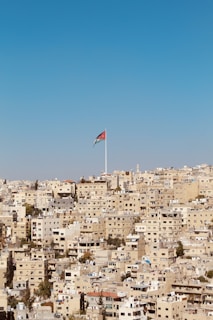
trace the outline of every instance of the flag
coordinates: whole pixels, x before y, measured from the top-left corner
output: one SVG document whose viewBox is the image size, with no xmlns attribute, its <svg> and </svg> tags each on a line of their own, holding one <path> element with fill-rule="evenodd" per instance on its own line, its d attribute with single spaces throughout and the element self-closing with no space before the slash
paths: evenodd
<svg viewBox="0 0 213 320">
<path fill-rule="evenodd" d="M 106 140 L 106 131 L 105 130 L 99 134 L 94 141 L 94 145 L 99 142 L 105 140 Z"/>
</svg>

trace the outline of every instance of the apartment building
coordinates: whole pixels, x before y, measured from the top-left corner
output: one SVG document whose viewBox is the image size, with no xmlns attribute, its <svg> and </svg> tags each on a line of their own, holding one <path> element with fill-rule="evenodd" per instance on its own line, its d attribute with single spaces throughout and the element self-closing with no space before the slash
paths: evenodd
<svg viewBox="0 0 213 320">
<path fill-rule="evenodd" d="M 183 313 L 183 320 L 201 320 L 199 319 L 206 320 L 212 320 L 212 315 L 213 315 L 212 311 L 210 311 L 203 309 L 198 309 L 197 307 L 189 306 L 188 306 Z"/>
<path fill-rule="evenodd" d="M 102 247 L 103 249 L 104 242 L 92 235 L 81 235 L 78 240 L 78 250 L 77 248 L 78 255 L 78 259 L 85 255 L 86 252 L 90 252 L 93 258 L 97 251 L 99 251 Z"/>
<path fill-rule="evenodd" d="M 165 268 L 169 268 L 171 265 L 175 263 L 176 259 L 176 249 L 174 245 L 163 243 L 161 242 L 156 245 L 150 245 L 149 250 L 147 250 L 147 254 L 149 257 L 152 267 L 157 268 L 159 269 L 157 270 L 164 270 Z"/>
<path fill-rule="evenodd" d="M 48 270 L 47 267 L 47 260 L 43 259 L 44 260 L 36 260 L 32 259 L 29 257 L 25 257 L 25 258 L 21 260 L 17 260 L 15 264 L 16 264 L 16 269 L 14 272 L 14 282 L 19 283 L 28 282 L 29 287 L 32 293 L 36 289 L 37 289 L 39 284 L 46 279 Z"/>
<path fill-rule="evenodd" d="M 3 251 L 3 249 L 0 254 L 0 290 L 5 288 L 6 278 L 5 276 L 7 269 L 8 253 Z"/>
<path fill-rule="evenodd" d="M 52 229 L 53 241 L 54 248 L 55 252 L 56 252 L 61 255 L 68 254 L 67 252 L 69 248 L 69 244 L 76 241 L 80 234 L 80 224 L 78 223 L 73 223 L 75 224 L 71 224 L 68 228 L 64 228 Z"/>
<path fill-rule="evenodd" d="M 57 179 L 49 181 L 46 182 L 46 186 L 49 190 L 50 188 L 51 193 L 53 193 L 53 197 L 56 199 L 61 198 L 66 198 L 74 196 L 76 189 L 76 184 L 74 181 L 70 180 L 61 181 Z"/>
<path fill-rule="evenodd" d="M 4 318 L 3 315 L 6 315 L 7 311 L 8 311 L 7 306 L 8 308 L 8 303 L 7 294 L 5 290 L 4 289 L 0 289 L 0 319 L 7 319 L 6 318 L 6 317 Z"/>
<path fill-rule="evenodd" d="M 102 292 L 87 292 L 85 298 L 88 303 L 89 306 L 95 309 L 99 306 L 101 306 L 104 310 L 104 314 L 107 319 L 115 320 L 118 319 L 119 315 L 119 307 L 123 297 L 118 295 L 116 292 L 104 291 L 100 291 Z"/>
<path fill-rule="evenodd" d="M 134 261 L 141 260 L 142 258 L 145 254 L 145 240 L 144 235 L 132 234 L 130 234 L 126 236 L 125 241 L 125 246 L 124 250 L 126 251 L 127 255 L 129 255 L 131 260 Z"/>
<path fill-rule="evenodd" d="M 204 285 L 198 280 L 187 280 L 181 279 L 183 280 L 176 280 L 172 285 L 172 291 L 173 291 L 178 295 L 183 295 L 187 297 L 188 304 L 189 303 L 200 305 L 203 301 Z"/>
<path fill-rule="evenodd" d="M 26 239 L 28 237 L 30 229 L 29 223 L 28 219 L 24 218 L 22 218 L 22 221 L 18 221 L 12 222 L 11 227 L 11 235 L 15 242 L 16 239 Z"/>
<path fill-rule="evenodd" d="M 187 306 L 187 297 L 183 295 L 181 296 L 174 294 L 170 294 L 165 297 L 161 297 L 157 299 L 156 318 L 154 319 L 168 319 L 183 320 L 183 314 Z"/>
<path fill-rule="evenodd" d="M 197 181 L 194 181 L 190 182 L 183 182 L 175 183 L 173 187 L 174 193 L 174 199 L 178 200 L 178 203 L 183 204 L 185 204 L 197 198 L 199 194 L 199 182 Z"/>
<path fill-rule="evenodd" d="M 139 192 L 137 191 L 132 192 L 128 191 L 118 191 L 107 195 L 106 198 L 106 203 L 105 207 L 106 211 L 110 211 L 112 210 L 119 211 L 123 211 L 135 213 L 140 213 L 141 211 L 141 198 Z"/>
<path fill-rule="evenodd" d="M 12 198 L 14 203 L 22 206 L 27 203 L 28 204 L 34 206 L 34 207 L 42 210 L 45 211 L 47 210 L 49 206 L 49 202 L 51 201 L 52 197 L 52 191 L 50 190 L 32 190 L 28 189 L 28 190 L 21 191 L 19 192 L 13 193 L 13 198 Z"/>
<path fill-rule="evenodd" d="M 193 228 L 199 230 L 199 229 L 208 228 L 212 225 L 213 217 L 213 209 L 211 208 L 207 209 L 191 209 L 187 214 L 187 229 L 191 229 Z"/>
<path fill-rule="evenodd" d="M 30 253 L 31 259 L 38 260 L 47 260 L 54 259 L 55 257 L 55 252 L 54 250 L 49 248 L 47 249 L 42 249 L 44 248 L 38 249 L 34 248 L 30 250 Z"/>
<path fill-rule="evenodd" d="M 75 206 L 75 209 L 82 214 L 87 217 L 100 217 L 105 209 L 106 207 L 106 200 L 104 196 L 102 195 L 94 195 L 90 194 L 92 195 L 87 195 L 87 197 L 82 197 L 78 198 L 78 201 Z"/>
<path fill-rule="evenodd" d="M 31 240 L 38 245 L 48 245 L 52 242 L 53 238 L 53 229 L 59 229 L 61 226 L 61 222 L 60 218 L 58 218 L 51 216 L 53 217 L 44 217 L 32 218 L 31 221 Z"/>
<path fill-rule="evenodd" d="M 119 311 L 119 315 L 118 319 L 120 320 L 124 320 L 128 319 L 133 320 L 147 320 L 146 311 L 146 304 L 141 302 L 140 301 L 140 300 L 134 297 L 130 297 L 124 301 L 120 306 Z"/>
<path fill-rule="evenodd" d="M 89 234 L 93 235 L 97 238 L 104 238 L 105 234 L 105 225 L 104 218 L 102 217 L 97 217 L 93 218 L 87 217 L 81 222 L 80 226 L 80 230 L 81 234 Z"/>
<path fill-rule="evenodd" d="M 178 212 L 173 212 L 170 210 L 162 210 L 158 212 L 152 212 L 148 214 L 146 218 L 143 218 L 141 223 L 137 223 L 136 225 L 136 229 L 140 232 L 144 232 L 145 240 L 148 243 L 152 244 L 161 241 L 165 239 L 168 241 L 174 241 L 179 239 L 180 234 L 182 230 L 182 217 L 180 213 Z"/>
<path fill-rule="evenodd" d="M 76 191 L 78 202 L 80 199 L 81 198 L 87 198 L 91 196 L 98 196 L 102 197 L 102 196 L 106 195 L 106 194 L 108 190 L 108 184 L 106 180 L 102 179 L 97 180 L 93 179 L 94 180 L 88 180 L 82 179 L 81 182 L 77 183 L 76 186 Z"/>
<path fill-rule="evenodd" d="M 69 196 L 70 197 L 57 198 L 53 198 L 49 203 L 49 211 L 51 212 L 60 214 L 65 213 L 65 214 L 69 212 L 71 213 L 74 207 L 74 200 L 73 198 Z"/>
<path fill-rule="evenodd" d="M 133 215 L 128 212 L 107 212 L 104 214 L 105 222 L 105 238 L 108 239 L 109 237 L 114 238 L 119 237 L 117 238 L 123 239 L 134 230 L 134 220 L 136 216 Z"/>
<path fill-rule="evenodd" d="M 79 313 L 80 299 L 80 294 L 76 293 L 64 293 L 62 292 L 58 294 L 56 299 L 54 299 L 53 304 L 55 314 L 61 316 L 65 317 L 66 320 L 68 320 L 70 315 L 72 315 L 76 313 Z"/>
<path fill-rule="evenodd" d="M 209 176 L 202 176 L 198 177 L 199 185 L 199 195 L 200 195 L 206 198 L 213 197 L 213 177 L 208 175 Z"/>
</svg>

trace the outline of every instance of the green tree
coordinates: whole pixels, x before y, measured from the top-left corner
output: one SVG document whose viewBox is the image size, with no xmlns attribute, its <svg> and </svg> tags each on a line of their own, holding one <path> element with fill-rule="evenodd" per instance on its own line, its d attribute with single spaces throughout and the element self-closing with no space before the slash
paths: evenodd
<svg viewBox="0 0 213 320">
<path fill-rule="evenodd" d="M 38 190 L 38 180 L 36 180 L 34 187 L 35 190 Z"/>
<path fill-rule="evenodd" d="M 122 245 L 125 245 L 125 243 L 124 239 L 122 239 L 117 237 L 113 238 L 109 236 L 107 240 L 107 244 L 114 247 L 112 248 L 115 249 L 116 249 Z"/>
<path fill-rule="evenodd" d="M 140 223 L 141 221 L 141 220 L 140 216 L 138 216 L 134 218 L 134 223 Z"/>
<path fill-rule="evenodd" d="M 27 203 L 25 203 L 26 211 L 26 216 L 31 215 L 32 217 L 36 217 L 41 214 L 42 214 L 42 210 L 34 207 L 34 206 Z"/>
<path fill-rule="evenodd" d="M 129 270 L 126 274 L 122 275 L 121 276 L 121 280 L 122 282 L 126 279 L 130 277 L 131 277 L 131 273 Z"/>
<path fill-rule="evenodd" d="M 30 290 L 28 287 L 23 293 L 22 303 L 23 301 L 24 303 L 29 310 L 30 312 L 32 309 L 32 304 L 34 303 L 35 299 L 35 298 L 33 295 L 31 298 Z"/>
<path fill-rule="evenodd" d="M 208 282 L 208 280 L 203 276 L 201 276 L 196 279 L 199 280 L 201 282 Z"/>
<path fill-rule="evenodd" d="M 210 270 L 206 272 L 206 276 L 209 278 L 213 278 L 213 270 Z"/>
<path fill-rule="evenodd" d="M 178 241 L 178 245 L 176 249 L 176 253 L 177 257 L 180 257 L 184 255 L 184 251 L 182 242 L 180 241 Z"/>
<path fill-rule="evenodd" d="M 12 308 L 16 309 L 17 303 L 18 305 L 19 300 L 13 296 L 9 296 L 7 300 L 8 300 L 8 306 L 10 306 Z"/>
<path fill-rule="evenodd" d="M 35 295 L 36 295 L 45 299 L 49 298 L 51 295 L 51 285 L 49 281 L 47 280 L 43 280 L 45 281 L 42 281 L 39 285 L 37 290 L 35 290 Z"/>
<path fill-rule="evenodd" d="M 65 271 L 63 270 L 60 275 L 60 280 L 64 280 L 65 278 Z"/>
<path fill-rule="evenodd" d="M 7 269 L 4 275 L 6 279 L 6 286 L 12 288 L 14 273 L 14 269 L 12 257 L 12 252 L 10 251 L 8 259 L 7 268 Z"/>
<path fill-rule="evenodd" d="M 85 252 L 82 256 L 82 257 L 79 258 L 79 262 L 81 263 L 85 263 L 87 260 L 92 261 L 93 259 L 93 255 L 89 250 Z"/>
</svg>

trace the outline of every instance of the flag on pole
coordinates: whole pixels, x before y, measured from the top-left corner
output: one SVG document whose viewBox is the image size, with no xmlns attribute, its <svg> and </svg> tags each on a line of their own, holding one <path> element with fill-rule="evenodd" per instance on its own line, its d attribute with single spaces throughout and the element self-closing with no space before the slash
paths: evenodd
<svg viewBox="0 0 213 320">
<path fill-rule="evenodd" d="M 99 142 L 102 141 L 106 140 L 106 131 L 105 130 L 99 134 L 94 141 L 94 145 Z"/>
</svg>

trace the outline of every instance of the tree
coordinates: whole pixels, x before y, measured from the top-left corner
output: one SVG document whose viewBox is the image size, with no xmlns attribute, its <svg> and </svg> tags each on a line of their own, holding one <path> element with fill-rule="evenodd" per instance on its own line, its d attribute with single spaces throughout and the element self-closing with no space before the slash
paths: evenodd
<svg viewBox="0 0 213 320">
<path fill-rule="evenodd" d="M 140 223 L 141 221 L 141 220 L 140 216 L 138 216 L 134 218 L 134 223 Z"/>
<path fill-rule="evenodd" d="M 85 263 L 87 260 L 92 261 L 93 259 L 93 255 L 89 250 L 85 252 L 82 256 L 82 257 L 79 258 L 79 262 L 81 263 Z"/>
<path fill-rule="evenodd" d="M 107 240 L 107 244 L 114 247 L 116 249 L 122 245 L 125 245 L 125 243 L 124 239 L 121 239 L 117 237 L 113 238 L 112 238 L 109 236 Z"/>
<path fill-rule="evenodd" d="M 31 297 L 30 290 L 29 288 L 28 288 L 24 290 L 23 295 L 22 301 L 23 301 L 26 306 L 26 308 L 27 306 L 30 312 L 32 309 L 32 304 L 34 303 L 35 299 L 34 295 L 33 297 Z"/>
<path fill-rule="evenodd" d="M 37 217 L 38 215 L 42 214 L 42 210 L 34 207 L 34 206 L 27 203 L 25 203 L 26 211 L 26 216 L 27 216 L 29 215 L 33 217 Z"/>
<path fill-rule="evenodd" d="M 107 319 L 106 318 L 106 311 L 103 300 L 103 294 L 101 290 L 100 294 L 99 299 L 97 303 L 98 304 L 102 314 L 103 318 L 103 320 Z"/>
<path fill-rule="evenodd" d="M 38 190 L 38 180 L 36 180 L 34 187 L 35 190 Z"/>
<path fill-rule="evenodd" d="M 129 270 L 126 274 L 122 275 L 121 276 L 121 280 L 122 282 L 126 279 L 130 277 L 131 277 L 131 273 Z"/>
<path fill-rule="evenodd" d="M 199 280 L 201 282 L 208 282 L 208 280 L 203 276 L 201 276 L 196 279 Z"/>
<path fill-rule="evenodd" d="M 65 271 L 63 270 L 60 275 L 60 280 L 65 280 Z"/>
<path fill-rule="evenodd" d="M 209 270 L 208 272 L 207 270 L 206 276 L 209 278 L 213 278 L 213 270 Z"/>
<path fill-rule="evenodd" d="M 12 288 L 13 282 L 14 273 L 14 269 L 12 257 L 12 252 L 10 251 L 8 259 L 7 268 L 7 269 L 4 276 L 5 276 L 6 280 L 6 286 Z"/>
<path fill-rule="evenodd" d="M 12 296 L 9 296 L 8 299 L 8 305 L 12 308 L 16 309 L 16 307 L 19 301 L 16 297 Z"/>
<path fill-rule="evenodd" d="M 176 249 L 176 253 L 177 257 L 180 257 L 184 255 L 184 251 L 182 242 L 180 241 L 178 241 L 178 245 Z"/>
<path fill-rule="evenodd" d="M 45 299 L 49 298 L 51 295 L 51 285 L 49 281 L 47 280 L 43 280 L 45 281 L 42 281 L 39 285 L 37 290 L 35 290 L 35 295 L 36 295 Z"/>
</svg>

